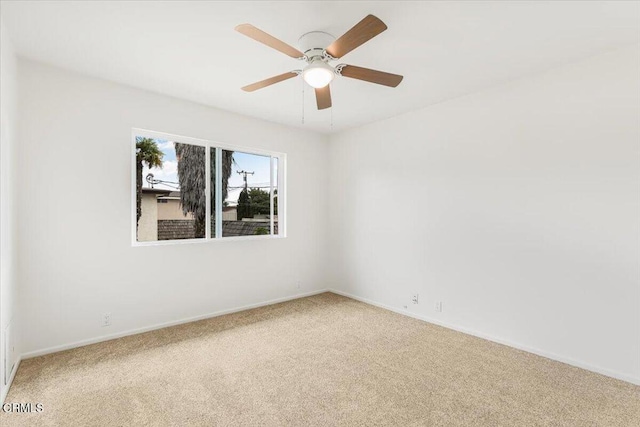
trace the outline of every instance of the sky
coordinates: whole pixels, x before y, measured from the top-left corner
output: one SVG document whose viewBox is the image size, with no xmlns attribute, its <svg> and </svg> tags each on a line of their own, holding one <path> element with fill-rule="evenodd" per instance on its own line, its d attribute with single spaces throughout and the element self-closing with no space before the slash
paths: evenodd
<svg viewBox="0 0 640 427">
<path fill-rule="evenodd" d="M 228 190 L 228 196 L 226 200 L 230 205 L 235 205 L 244 184 L 243 176 L 237 172 L 244 170 L 255 174 L 247 176 L 248 185 L 250 188 L 254 187 L 269 187 L 270 179 L 270 157 L 240 152 L 234 152 L 233 159 L 232 173 L 229 179 Z M 155 184 L 154 188 L 177 190 L 179 180 L 177 173 L 177 161 L 175 153 L 174 142 L 162 139 L 155 139 L 158 146 L 164 154 L 163 159 L 163 168 L 149 168 L 143 165 L 143 187 L 150 187 L 150 185 L 146 180 L 147 174 L 152 173 L 155 179 L 169 182 Z M 262 188 L 267 191 L 269 188 Z"/>
<path fill-rule="evenodd" d="M 228 196 L 226 200 L 232 205 L 235 204 L 242 189 L 236 187 L 244 187 L 244 181 L 243 176 L 237 172 L 243 170 L 255 173 L 252 175 L 247 175 L 247 181 L 250 188 L 255 187 L 269 187 L 270 183 L 270 157 L 266 156 L 261 156 L 239 152 L 234 152 L 234 162 L 231 175 L 229 179 L 228 190 Z M 269 192 L 269 188 L 262 189 Z"/>
<path fill-rule="evenodd" d="M 150 187 L 150 184 L 146 180 L 147 174 L 152 173 L 155 179 L 177 183 L 178 182 L 177 171 L 177 163 L 173 141 L 159 139 L 155 139 L 158 146 L 164 154 L 163 159 L 163 168 L 153 168 L 149 169 L 147 165 L 143 165 L 143 187 Z M 153 188 L 176 190 L 177 184 L 166 185 L 164 184 L 155 184 Z"/>
</svg>

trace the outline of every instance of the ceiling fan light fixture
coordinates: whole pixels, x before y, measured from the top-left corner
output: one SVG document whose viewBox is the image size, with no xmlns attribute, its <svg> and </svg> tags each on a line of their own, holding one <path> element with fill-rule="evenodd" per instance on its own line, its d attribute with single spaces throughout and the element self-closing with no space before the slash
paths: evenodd
<svg viewBox="0 0 640 427">
<path fill-rule="evenodd" d="M 318 59 L 311 62 L 302 72 L 304 81 L 312 87 L 317 89 L 325 87 L 334 79 L 335 75 L 334 69 L 328 64 L 322 60 Z"/>
<path fill-rule="evenodd" d="M 259 81 L 241 88 L 244 92 L 252 92 L 295 77 L 302 74 L 303 81 L 314 89 L 317 107 L 320 111 L 332 107 L 331 92 L 329 85 L 337 75 L 389 87 L 396 87 L 403 81 L 403 76 L 386 72 L 344 64 L 333 66 L 328 63 L 339 59 L 386 30 L 387 26 L 376 16 L 369 14 L 345 33 L 337 39 L 330 34 L 322 31 L 312 31 L 304 34 L 298 39 L 299 50 L 250 24 L 241 24 L 235 28 L 238 32 L 264 45 L 283 53 L 292 58 L 303 61 L 307 64 L 303 70 L 297 69 Z"/>
</svg>

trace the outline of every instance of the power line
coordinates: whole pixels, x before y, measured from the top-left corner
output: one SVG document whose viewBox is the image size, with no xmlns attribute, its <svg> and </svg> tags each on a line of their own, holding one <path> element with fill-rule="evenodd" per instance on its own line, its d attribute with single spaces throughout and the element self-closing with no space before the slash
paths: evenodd
<svg viewBox="0 0 640 427">
<path fill-rule="evenodd" d="M 255 186 L 251 185 L 247 188 L 252 189 L 256 188 L 261 189 L 266 188 L 270 188 L 270 186 Z M 237 187 L 226 187 L 230 190 L 243 190 L 244 188 L 244 186 L 241 186 Z"/>
<path fill-rule="evenodd" d="M 179 190 L 180 188 L 179 184 L 178 182 L 168 181 L 157 179 L 156 179 L 152 173 L 148 173 L 146 177 L 146 181 L 150 184 L 150 188 L 154 188 L 154 185 L 159 184 L 159 185 L 163 185 L 171 188 Z"/>
<path fill-rule="evenodd" d="M 241 170 L 243 171 L 237 171 L 238 174 L 243 175 L 244 184 L 244 188 L 246 191 L 248 187 L 247 180 L 247 175 L 254 175 L 255 172 L 254 171 L 248 172 L 250 171 Z"/>
</svg>

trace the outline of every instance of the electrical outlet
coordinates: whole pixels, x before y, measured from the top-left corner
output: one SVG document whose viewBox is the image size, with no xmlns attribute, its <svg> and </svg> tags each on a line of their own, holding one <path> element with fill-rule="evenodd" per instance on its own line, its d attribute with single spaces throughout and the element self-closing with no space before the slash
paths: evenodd
<svg viewBox="0 0 640 427">
<path fill-rule="evenodd" d="M 414 304 L 418 304 L 419 302 L 419 294 L 413 294 L 412 297 L 412 303 Z"/>
<path fill-rule="evenodd" d="M 111 324 L 111 313 L 105 313 L 103 316 L 102 322 L 102 326 L 110 326 Z"/>
<path fill-rule="evenodd" d="M 441 301 L 437 301 L 435 304 L 435 310 L 438 312 L 442 312 L 442 303 Z"/>
</svg>

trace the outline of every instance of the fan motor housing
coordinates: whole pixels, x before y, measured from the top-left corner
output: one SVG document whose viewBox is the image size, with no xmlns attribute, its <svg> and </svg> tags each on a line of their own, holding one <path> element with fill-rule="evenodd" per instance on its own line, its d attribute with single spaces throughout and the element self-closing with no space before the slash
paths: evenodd
<svg viewBox="0 0 640 427">
<path fill-rule="evenodd" d="M 328 33 L 320 31 L 313 31 L 303 35 L 299 38 L 298 43 L 300 49 L 310 60 L 315 57 L 319 56 L 321 57 L 325 48 L 335 41 L 335 37 Z"/>
</svg>

